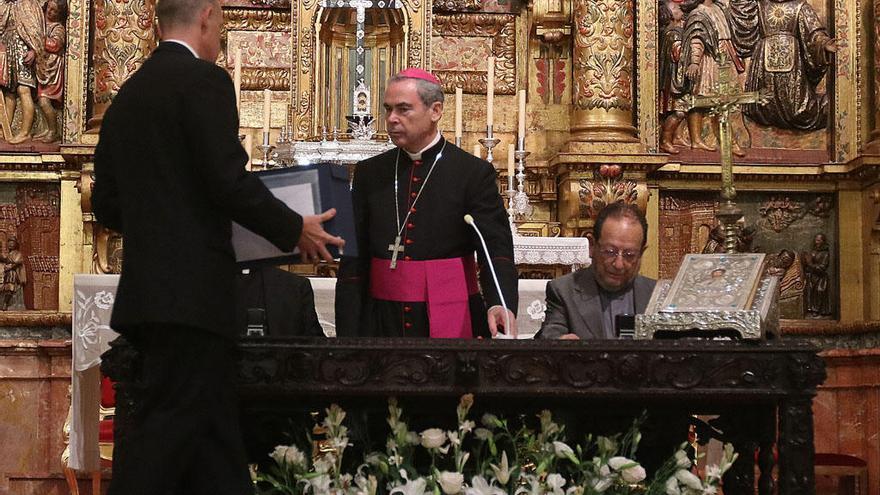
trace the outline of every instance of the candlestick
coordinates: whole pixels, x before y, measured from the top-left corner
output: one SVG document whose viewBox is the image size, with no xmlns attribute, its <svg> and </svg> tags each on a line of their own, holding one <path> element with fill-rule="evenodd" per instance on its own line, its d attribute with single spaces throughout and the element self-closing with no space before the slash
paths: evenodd
<svg viewBox="0 0 880 495">
<path fill-rule="evenodd" d="M 240 111 L 241 93 L 241 73 L 242 69 L 241 60 L 242 51 L 240 45 L 236 47 L 234 54 L 234 73 L 233 75 L 237 109 Z"/>
<path fill-rule="evenodd" d="M 494 122 L 494 89 L 495 81 L 494 83 L 495 61 L 495 57 L 488 57 L 487 76 L 487 126 L 491 127 Z"/>
<path fill-rule="evenodd" d="M 269 132 L 271 120 L 271 91 L 268 89 L 264 89 L 263 94 L 263 133 L 265 134 Z"/>
<path fill-rule="evenodd" d="M 518 138 L 524 139 L 525 135 L 526 121 L 526 90 L 519 90 L 519 100 L 518 123 Z"/>
<path fill-rule="evenodd" d="M 492 149 L 501 141 L 493 136 L 493 129 L 492 125 L 487 125 L 487 138 L 480 138 L 479 141 L 487 150 L 486 160 L 491 163 L 493 162 L 493 153 Z"/>
<path fill-rule="evenodd" d="M 462 96 L 463 92 L 462 87 L 456 87 L 455 98 L 455 136 L 458 140 L 462 135 Z"/>
</svg>

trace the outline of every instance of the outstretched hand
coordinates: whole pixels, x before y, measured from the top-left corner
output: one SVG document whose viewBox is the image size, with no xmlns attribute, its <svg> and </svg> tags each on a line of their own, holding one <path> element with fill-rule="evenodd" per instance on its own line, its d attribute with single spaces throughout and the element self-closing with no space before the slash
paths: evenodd
<svg viewBox="0 0 880 495">
<path fill-rule="evenodd" d="M 322 224 L 331 219 L 336 215 L 336 210 L 332 208 L 318 215 L 303 216 L 303 226 L 302 231 L 298 245 L 303 262 L 317 263 L 322 260 L 332 263 L 333 259 L 327 248 L 327 244 L 336 246 L 340 248 L 344 246 L 345 242 L 342 238 L 327 233 L 323 228 Z"/>
</svg>

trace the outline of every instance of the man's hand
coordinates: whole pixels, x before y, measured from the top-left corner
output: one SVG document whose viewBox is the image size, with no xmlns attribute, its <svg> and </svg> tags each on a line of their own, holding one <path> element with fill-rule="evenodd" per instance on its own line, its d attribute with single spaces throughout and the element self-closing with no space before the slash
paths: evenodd
<svg viewBox="0 0 880 495">
<path fill-rule="evenodd" d="M 506 310 L 501 306 L 494 306 L 488 310 L 488 324 L 490 332 L 493 337 L 497 335 L 500 329 L 503 329 L 503 333 L 513 337 L 517 337 L 516 319 L 515 315 L 510 310 Z M 509 318 L 510 328 L 506 328 L 505 311 Z"/>
<path fill-rule="evenodd" d="M 28 50 L 25 54 L 23 58 L 23 63 L 27 65 L 32 65 L 36 58 L 36 52 L 33 50 Z"/>
<path fill-rule="evenodd" d="M 580 340 L 579 336 L 573 333 L 570 333 L 562 335 L 557 339 L 561 340 Z"/>
<path fill-rule="evenodd" d="M 342 238 L 330 235 L 322 228 L 322 223 L 331 219 L 336 215 L 336 210 L 332 208 L 319 215 L 303 216 L 303 226 L 302 231 L 298 245 L 303 262 L 317 263 L 322 259 L 331 263 L 334 260 L 325 246 L 329 244 L 342 248 L 345 242 Z"/>
</svg>

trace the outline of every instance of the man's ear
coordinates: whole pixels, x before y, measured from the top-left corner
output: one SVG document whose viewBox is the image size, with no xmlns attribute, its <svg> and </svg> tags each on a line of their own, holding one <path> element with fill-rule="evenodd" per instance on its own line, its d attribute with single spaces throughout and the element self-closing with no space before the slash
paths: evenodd
<svg viewBox="0 0 880 495">
<path fill-rule="evenodd" d="M 441 121 L 443 110 L 443 104 L 440 102 L 434 102 L 431 106 L 431 120 L 435 123 Z"/>
</svg>

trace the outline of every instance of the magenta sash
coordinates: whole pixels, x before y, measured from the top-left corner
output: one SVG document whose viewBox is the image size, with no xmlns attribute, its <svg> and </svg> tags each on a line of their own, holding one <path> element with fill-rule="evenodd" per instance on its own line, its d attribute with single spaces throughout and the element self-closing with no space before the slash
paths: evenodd
<svg viewBox="0 0 880 495">
<path fill-rule="evenodd" d="M 472 338 L 472 326 L 468 301 L 469 296 L 479 292 L 477 281 L 475 261 L 471 257 L 419 261 L 404 261 L 398 260 L 396 269 L 390 270 L 390 259 L 371 258 L 370 293 L 374 299 L 402 302 L 426 302 L 431 338 Z"/>
</svg>

